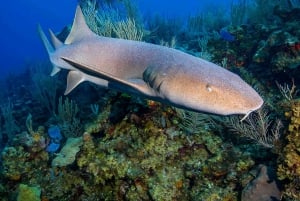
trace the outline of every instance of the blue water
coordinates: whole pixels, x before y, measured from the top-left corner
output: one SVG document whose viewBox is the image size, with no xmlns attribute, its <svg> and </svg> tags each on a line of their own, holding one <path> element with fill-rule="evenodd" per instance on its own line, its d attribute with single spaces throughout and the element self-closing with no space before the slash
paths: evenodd
<svg viewBox="0 0 300 201">
<path fill-rule="evenodd" d="M 38 23 L 39 24 L 46 28 L 50 28 L 55 31 L 58 32 L 62 30 L 64 26 L 71 24 L 74 16 L 75 8 L 77 4 L 76 0 L 63 1 L 59 0 L 46 1 L 32 0 L 20 0 L 16 2 L 14 1 L 5 1 L 2 5 L 3 8 L 0 13 L 0 24 L 1 28 L 0 37 L 1 51 L 0 58 L 1 62 L 0 67 L 0 79 L 9 74 L 10 73 L 17 73 L 21 72 L 26 64 L 36 60 L 43 60 L 48 58 L 36 31 Z M 231 1 L 218 1 L 212 2 L 208 0 L 203 1 L 189 0 L 160 1 L 140 0 L 138 5 L 142 15 L 157 14 L 167 17 L 182 17 L 195 14 L 200 11 L 209 6 L 225 7 L 229 7 Z"/>
<path fill-rule="evenodd" d="M 74 10 L 76 6 L 76 1 L 63 1 L 57 0 L 49 1 L 27 0 L 20 0 L 18 1 L 6 1 L 2 5 L 0 16 L 1 36 L 0 34 L 1 53 L 0 57 L 1 61 L 0 67 L 1 69 L 1 76 L 5 76 L 9 73 L 18 73 L 23 67 L 26 62 L 30 62 L 33 60 L 46 58 L 45 51 L 39 38 L 37 32 L 37 24 L 41 24 L 58 31 L 63 27 L 72 21 Z"/>
</svg>

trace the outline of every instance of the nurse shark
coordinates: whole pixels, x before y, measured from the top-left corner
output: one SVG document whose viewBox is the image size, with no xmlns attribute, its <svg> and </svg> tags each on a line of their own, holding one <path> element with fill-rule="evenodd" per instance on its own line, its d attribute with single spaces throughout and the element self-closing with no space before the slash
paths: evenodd
<svg viewBox="0 0 300 201">
<path fill-rule="evenodd" d="M 136 41 L 104 37 L 97 35 L 90 30 L 85 21 L 81 8 L 77 6 L 76 12 L 72 28 L 66 40 L 62 42 L 50 31 L 51 43 L 39 25 L 39 33 L 46 48 L 53 67 L 51 75 L 54 75 L 62 69 L 68 70 L 66 94 L 70 92 L 77 86 L 84 81 L 88 81 L 107 88 L 116 89 L 120 91 L 133 94 L 181 108 L 199 112 L 211 113 L 220 115 L 243 114 L 247 117 L 251 112 L 260 108 L 263 104 L 263 100 L 257 92 L 237 75 L 215 64 L 175 49 L 149 43 Z"/>
</svg>

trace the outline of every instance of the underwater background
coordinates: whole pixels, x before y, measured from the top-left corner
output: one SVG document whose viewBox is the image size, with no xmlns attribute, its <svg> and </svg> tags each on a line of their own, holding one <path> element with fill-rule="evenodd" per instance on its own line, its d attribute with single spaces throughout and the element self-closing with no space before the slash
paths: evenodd
<svg viewBox="0 0 300 201">
<path fill-rule="evenodd" d="M 0 17 L 1 32 L 0 99 L 0 200 L 36 201 L 70 200 L 146 200 L 169 201 L 183 200 L 226 201 L 243 200 L 272 201 L 276 200 L 293 201 L 300 200 L 300 101 L 298 92 L 300 81 L 300 0 L 252 0 L 218 1 L 176 0 L 172 1 L 128 0 L 108 0 L 52 1 L 20 0 L 3 2 Z M 52 66 L 37 32 L 38 23 L 45 29 L 51 28 L 60 40 L 64 41 L 69 33 L 78 3 L 82 9 L 90 29 L 102 36 L 142 41 L 170 47 L 213 62 L 239 75 L 263 97 L 265 103 L 262 108 L 252 113 L 243 122 L 240 115 L 220 116 L 192 112 L 117 91 L 105 89 L 88 82 L 82 83 L 68 95 L 64 95 L 67 72 L 62 72 L 54 76 L 50 76 Z"/>
</svg>

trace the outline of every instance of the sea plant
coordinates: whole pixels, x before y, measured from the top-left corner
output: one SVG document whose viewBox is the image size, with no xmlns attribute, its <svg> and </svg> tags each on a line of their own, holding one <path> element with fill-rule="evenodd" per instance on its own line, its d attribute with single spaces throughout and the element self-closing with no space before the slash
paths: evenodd
<svg viewBox="0 0 300 201">
<path fill-rule="evenodd" d="M 272 122 L 270 114 L 267 111 L 265 107 L 262 107 L 262 108 L 256 111 L 257 112 L 253 112 L 245 119 L 246 120 L 240 121 L 237 116 L 234 116 L 227 118 L 227 124 L 231 129 L 234 132 L 253 141 L 258 144 L 264 146 L 262 147 L 270 148 L 274 147 L 277 142 L 278 142 L 281 135 L 281 131 L 282 125 L 281 121 L 278 119 L 274 122 Z"/>
<path fill-rule="evenodd" d="M 58 107 L 58 111 L 56 117 L 58 121 L 59 126 L 62 130 L 63 135 L 67 138 L 70 137 L 77 137 L 81 135 L 82 135 L 82 126 L 80 123 L 80 119 L 78 118 L 79 108 L 75 101 L 71 100 L 67 97 L 66 96 L 64 102 L 62 97 L 59 98 Z"/>
</svg>

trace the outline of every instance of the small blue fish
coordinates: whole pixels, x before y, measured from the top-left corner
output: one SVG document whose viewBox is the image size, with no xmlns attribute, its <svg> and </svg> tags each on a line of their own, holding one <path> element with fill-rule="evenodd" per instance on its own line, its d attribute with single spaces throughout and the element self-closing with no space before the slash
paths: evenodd
<svg viewBox="0 0 300 201">
<path fill-rule="evenodd" d="M 224 40 L 229 42 L 233 42 L 235 39 L 235 37 L 229 32 L 224 28 L 222 29 L 221 29 L 220 33 L 220 37 Z"/>
</svg>

